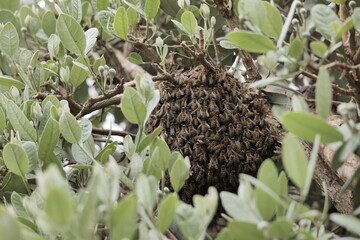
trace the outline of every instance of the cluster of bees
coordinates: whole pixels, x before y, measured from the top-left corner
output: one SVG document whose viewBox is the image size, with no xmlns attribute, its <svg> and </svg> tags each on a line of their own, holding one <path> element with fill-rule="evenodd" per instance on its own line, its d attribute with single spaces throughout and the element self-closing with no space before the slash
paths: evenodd
<svg viewBox="0 0 360 240">
<path fill-rule="evenodd" d="M 269 107 L 265 99 L 258 90 L 249 88 L 246 84 L 241 83 L 225 73 L 216 73 L 210 72 L 201 65 L 192 69 L 177 69 L 172 71 L 175 81 L 163 81 L 157 85 L 161 93 L 160 103 L 154 111 L 149 121 L 149 128 L 152 132 L 158 125 L 163 127 L 162 136 L 171 148 L 190 158 L 191 167 L 190 177 L 180 193 L 181 198 L 185 201 L 191 202 L 193 194 L 206 194 L 209 186 L 214 186 L 220 191 L 236 191 L 239 183 L 238 179 L 239 173 L 256 174 L 258 167 L 264 159 L 272 156 L 276 143 L 270 131 L 270 127 L 264 119 Z"/>
</svg>

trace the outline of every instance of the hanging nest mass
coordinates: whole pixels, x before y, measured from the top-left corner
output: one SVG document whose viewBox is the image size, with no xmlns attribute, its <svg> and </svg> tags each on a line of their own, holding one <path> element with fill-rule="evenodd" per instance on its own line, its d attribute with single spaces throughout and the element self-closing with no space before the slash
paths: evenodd
<svg viewBox="0 0 360 240">
<path fill-rule="evenodd" d="M 271 110 L 263 94 L 256 89 L 249 88 L 248 84 L 241 83 L 233 77 L 228 75 L 225 71 L 214 72 L 200 65 L 191 69 L 177 69 L 170 72 L 173 76 L 172 81 L 162 81 L 156 85 L 161 94 L 161 101 L 149 119 L 149 127 L 151 131 L 161 125 L 163 129 L 162 136 L 173 151 L 178 151 L 184 155 L 189 157 L 191 162 L 190 177 L 179 194 L 184 201 L 191 202 L 193 194 L 206 194 L 209 186 L 214 186 L 220 191 L 229 191 L 236 192 L 239 182 L 238 177 L 240 172 L 255 175 L 262 161 L 274 155 L 275 142 L 270 125 L 265 120 L 265 115 Z"/>
</svg>

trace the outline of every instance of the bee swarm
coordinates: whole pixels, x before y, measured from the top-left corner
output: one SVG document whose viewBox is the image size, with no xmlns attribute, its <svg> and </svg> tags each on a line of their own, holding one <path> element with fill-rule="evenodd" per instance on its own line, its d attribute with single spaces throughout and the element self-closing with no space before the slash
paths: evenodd
<svg viewBox="0 0 360 240">
<path fill-rule="evenodd" d="M 239 173 L 256 174 L 258 168 L 263 160 L 274 155 L 273 153 L 276 143 L 273 137 L 271 128 L 265 120 L 265 115 L 270 109 L 266 99 L 257 89 L 249 88 L 247 84 L 242 83 L 225 73 L 218 73 L 210 72 L 201 65 L 192 69 L 181 69 L 173 70 L 174 82 L 162 81 L 157 86 L 161 94 L 161 101 L 149 119 L 149 130 L 154 130 L 158 125 L 163 127 L 162 135 L 172 150 L 178 151 L 185 156 L 189 156 L 191 164 L 190 177 L 179 194 L 184 201 L 191 202 L 193 194 L 206 194 L 209 186 L 214 186 L 220 191 L 236 191 L 239 183 L 238 179 Z M 170 185 L 168 179 L 166 185 Z"/>
</svg>

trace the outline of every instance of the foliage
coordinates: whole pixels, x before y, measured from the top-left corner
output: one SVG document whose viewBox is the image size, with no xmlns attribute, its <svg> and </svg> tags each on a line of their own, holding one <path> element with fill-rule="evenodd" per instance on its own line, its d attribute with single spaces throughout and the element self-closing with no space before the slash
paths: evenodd
<svg viewBox="0 0 360 240">
<path fill-rule="evenodd" d="M 287 5 L 286 1 L 238 1 L 143 0 L 139 1 L 91 0 L 72 0 L 48 1 L 43 8 L 34 0 L 1 0 L 0 5 L 0 132 L 0 195 L 4 203 L 0 207 L 0 221 L 1 239 L 169 239 L 173 233 L 180 239 L 213 239 L 207 231 L 221 201 L 226 213 L 227 226 L 214 239 L 330 239 L 337 236 L 326 228 L 326 219 L 346 228 L 352 235 L 359 235 L 359 191 L 354 194 L 354 217 L 335 213 L 328 216 L 328 199 L 321 211 L 311 209 L 306 203 L 309 193 L 320 145 L 331 143 L 336 150 L 332 164 L 335 171 L 343 164 L 351 153 L 357 153 L 360 145 L 360 125 L 358 121 L 359 91 L 357 74 L 360 62 L 347 52 L 355 50 L 342 39 L 349 32 L 354 39 L 360 35 L 360 6 L 353 1 L 332 1 L 331 6 L 349 9 L 347 19 L 339 18 L 333 9 L 321 1 L 293 1 Z M 231 57 L 234 52 L 256 57 L 259 64 L 269 72 L 270 77 L 252 81 L 252 86 L 261 88 L 270 85 L 278 85 L 296 93 L 291 99 L 279 93 L 270 97 L 274 114 L 288 132 L 282 143 L 282 164 L 285 168 L 280 173 L 272 160 L 266 159 L 259 169 L 257 178 L 241 174 L 238 193 L 219 192 L 212 186 L 206 196 L 193 196 L 193 206 L 182 202 L 177 195 L 191 172 L 189 159 L 176 152 L 172 152 L 164 140 L 159 137 L 161 127 L 148 134 L 146 127 L 147 120 L 161 98 L 150 75 L 137 75 L 134 80 L 121 75 L 120 69 L 111 68 L 109 58 L 101 55 L 115 50 L 108 46 L 113 39 L 123 39 L 143 50 L 129 54 L 129 61 L 136 64 L 152 63 L 162 79 L 169 80 L 167 61 L 171 53 L 183 56 L 193 47 L 194 56 L 175 58 L 178 63 L 192 65 L 196 60 L 209 67 L 213 66 L 214 59 L 241 81 L 252 80 L 249 71 L 244 73 L 239 63 L 233 64 Z M 124 136 L 120 143 L 111 139 L 112 131 L 101 145 L 93 136 L 92 132 L 102 113 L 97 110 L 120 103 L 121 114 L 132 124 L 137 125 L 137 133 Z M 315 85 L 316 114 L 311 112 L 305 98 L 299 94 L 298 81 Z M 326 122 L 333 105 L 334 91 L 343 95 L 337 110 L 344 120 L 343 127 L 337 128 Z M 89 87 L 85 83 L 92 79 L 98 95 L 79 104 L 76 96 Z M 301 193 L 298 201 L 290 198 L 288 194 L 289 178 Z M 299 139 L 313 143 L 311 157 L 307 156 Z M 348 187 L 354 178 L 358 190 L 360 171 L 356 171 L 353 177 L 343 187 Z M 120 149 L 129 161 L 117 163 Z M 227 19 L 230 30 L 228 34 L 221 29 Z M 163 184 L 169 176 L 173 193 Z M 285 20 L 279 8 L 289 8 Z M 222 12 L 229 10 L 235 14 L 231 19 Z M 171 45 L 182 41 L 181 48 L 173 49 Z M 219 7 L 220 2 L 228 3 L 225 9 Z M 235 18 L 237 28 L 229 26 Z M 134 81 L 125 83 L 121 78 Z M 217 43 L 223 48 L 217 51 Z M 91 113 L 98 117 L 85 116 Z"/>
</svg>

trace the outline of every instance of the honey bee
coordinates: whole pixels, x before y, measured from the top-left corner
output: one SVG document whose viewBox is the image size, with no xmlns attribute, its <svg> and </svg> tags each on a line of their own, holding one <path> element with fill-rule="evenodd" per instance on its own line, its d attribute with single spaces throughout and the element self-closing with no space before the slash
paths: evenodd
<svg viewBox="0 0 360 240">
<path fill-rule="evenodd" d="M 175 136 L 175 132 L 176 132 L 174 125 L 171 125 L 169 129 L 170 129 L 170 136 Z"/>
<path fill-rule="evenodd" d="M 229 135 L 232 139 L 233 136 L 234 138 L 236 134 L 236 130 L 233 124 L 231 122 L 228 126 L 228 129 Z"/>
<path fill-rule="evenodd" d="M 219 122 L 222 124 L 226 124 L 227 122 L 227 114 L 225 113 L 221 114 L 219 114 Z"/>
<path fill-rule="evenodd" d="M 208 114 L 207 108 L 208 107 L 204 106 L 198 109 L 198 116 L 199 116 L 204 119 L 209 117 L 209 112 Z"/>
<path fill-rule="evenodd" d="M 204 86 L 202 85 L 201 85 L 198 90 L 198 95 L 199 97 L 203 97 L 208 96 L 208 95 L 207 91 L 206 91 Z"/>
<path fill-rule="evenodd" d="M 214 156 L 213 155 L 210 159 L 208 166 L 208 170 L 213 169 L 218 169 L 218 163 Z"/>
<path fill-rule="evenodd" d="M 215 100 L 213 99 L 211 99 L 209 105 L 209 109 L 211 116 L 213 116 L 218 115 L 220 111 L 219 112 L 219 108 L 215 102 Z"/>
<path fill-rule="evenodd" d="M 250 139 L 252 136 L 251 129 L 250 131 L 247 127 L 245 130 L 244 128 L 244 133 L 243 133 L 246 138 Z"/>
<path fill-rule="evenodd" d="M 200 125 L 200 121 L 198 117 L 196 116 L 193 117 L 193 122 L 194 126 L 199 126 Z"/>
<path fill-rule="evenodd" d="M 201 171 L 197 174 L 196 178 L 196 182 L 200 182 L 199 183 L 205 178 L 205 171 Z"/>
<path fill-rule="evenodd" d="M 194 111 L 201 106 L 200 105 L 197 101 L 198 100 L 195 99 L 191 100 L 190 104 L 189 102 L 190 108 L 193 112 Z"/>
<path fill-rule="evenodd" d="M 245 147 L 247 150 L 251 149 L 250 142 L 249 143 L 248 139 L 245 139 L 243 142 L 245 146 Z"/>
<path fill-rule="evenodd" d="M 225 155 L 226 151 L 224 150 L 222 150 L 219 155 L 219 161 L 222 163 L 224 163 L 228 161 L 226 157 L 226 153 Z"/>
<path fill-rule="evenodd" d="M 240 153 L 241 151 L 241 145 L 240 141 L 235 140 L 237 141 L 232 141 L 232 143 L 236 152 Z"/>
<path fill-rule="evenodd" d="M 245 155 L 246 153 L 246 162 L 250 162 L 248 163 L 252 162 L 253 158 L 251 155 L 251 152 L 250 151 L 246 151 Z"/>
<path fill-rule="evenodd" d="M 217 116 L 213 116 L 211 119 L 210 124 L 211 128 L 219 128 L 220 126 L 219 122 L 218 121 Z"/>
<path fill-rule="evenodd" d="M 173 102 L 171 105 L 170 109 L 172 110 L 170 111 L 176 112 L 180 110 L 181 108 L 180 104 L 176 102 Z"/>
<path fill-rule="evenodd" d="M 163 102 L 166 102 L 170 100 L 171 98 L 171 96 L 169 92 L 165 90 L 163 91 L 162 92 L 162 98 Z"/>
<path fill-rule="evenodd" d="M 194 99 L 195 95 L 194 96 L 194 92 L 191 86 L 191 85 L 188 84 L 186 85 L 184 90 L 186 95 L 192 99 Z"/>
<path fill-rule="evenodd" d="M 176 119 L 177 123 L 179 124 L 183 123 L 185 119 L 187 114 L 186 114 L 185 110 L 181 110 L 181 111 L 178 115 Z"/>
<path fill-rule="evenodd" d="M 178 135 L 180 136 L 184 136 L 185 137 L 189 135 L 187 129 L 186 125 L 182 125 L 181 128 L 181 129 Z"/>
<path fill-rule="evenodd" d="M 210 128 L 210 125 L 208 124 L 204 121 L 202 121 L 198 128 L 199 130 L 200 128 L 201 132 L 205 134 Z"/>
<path fill-rule="evenodd" d="M 214 174 L 213 171 L 209 170 L 207 176 L 207 181 L 208 183 L 212 183 L 214 178 Z"/>
<path fill-rule="evenodd" d="M 206 138 L 205 137 L 204 135 L 197 135 L 199 136 L 195 136 L 194 139 L 194 140 L 200 142 L 204 142 L 202 141 Z"/>
<path fill-rule="evenodd" d="M 224 147 L 225 149 L 225 145 L 223 144 L 219 144 L 215 146 L 214 146 L 213 150 L 215 150 L 217 152 L 223 149 Z"/>
<path fill-rule="evenodd" d="M 221 168 L 220 172 L 220 176 L 222 179 L 226 179 L 227 177 L 227 173 L 225 165 L 222 165 Z"/>
<path fill-rule="evenodd" d="M 259 154 L 257 153 L 255 153 L 254 156 L 254 162 L 261 162 L 262 160 Z"/>
<path fill-rule="evenodd" d="M 255 115 L 254 112 L 248 111 L 245 115 L 247 118 L 254 119 Z"/>
<path fill-rule="evenodd" d="M 256 140 L 258 141 L 255 143 L 255 147 L 257 148 L 261 148 L 263 146 L 264 142 L 264 138 L 260 138 Z"/>
<path fill-rule="evenodd" d="M 191 125 L 188 127 L 188 131 L 189 135 L 191 138 L 197 135 L 198 133 L 198 131 L 193 127 L 195 126 Z"/>
<path fill-rule="evenodd" d="M 191 155 L 192 153 L 193 152 L 189 143 L 186 143 L 184 147 L 184 154 L 187 155 Z"/>
<path fill-rule="evenodd" d="M 261 137 L 262 136 L 264 136 L 264 133 L 261 132 L 258 126 L 255 126 L 254 130 L 253 131 L 253 136 L 257 139 Z"/>
</svg>

